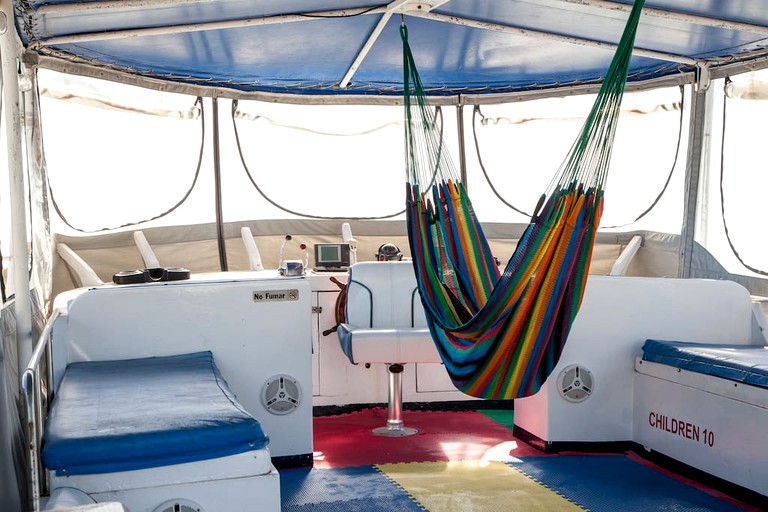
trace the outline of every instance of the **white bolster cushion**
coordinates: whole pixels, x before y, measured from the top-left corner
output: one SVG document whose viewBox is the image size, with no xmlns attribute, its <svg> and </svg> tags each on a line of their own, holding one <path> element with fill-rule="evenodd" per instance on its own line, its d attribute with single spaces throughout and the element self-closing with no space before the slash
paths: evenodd
<svg viewBox="0 0 768 512">
<path fill-rule="evenodd" d="M 409 328 L 387 329 L 354 328 L 349 330 L 351 335 L 351 345 L 354 363 L 440 363 L 441 360 L 430 334 L 428 328 Z"/>
</svg>

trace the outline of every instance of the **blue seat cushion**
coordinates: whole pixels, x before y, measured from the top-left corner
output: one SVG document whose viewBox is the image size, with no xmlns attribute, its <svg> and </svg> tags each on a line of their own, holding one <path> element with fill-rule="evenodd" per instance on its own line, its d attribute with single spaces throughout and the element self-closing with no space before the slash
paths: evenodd
<svg viewBox="0 0 768 512">
<path fill-rule="evenodd" d="M 54 398 L 44 432 L 42 458 L 44 466 L 60 475 L 103 473 L 149 468 L 221 457 L 264 448 L 269 442 L 258 421 L 239 404 L 216 366 L 210 351 L 182 355 L 113 361 L 77 362 L 68 366 Z"/>
<path fill-rule="evenodd" d="M 660 363 L 694 372 L 711 375 L 763 388 L 768 388 L 768 346 L 752 345 L 718 345 L 672 341 L 654 340 L 648 339 L 643 346 L 643 360 Z"/>
</svg>

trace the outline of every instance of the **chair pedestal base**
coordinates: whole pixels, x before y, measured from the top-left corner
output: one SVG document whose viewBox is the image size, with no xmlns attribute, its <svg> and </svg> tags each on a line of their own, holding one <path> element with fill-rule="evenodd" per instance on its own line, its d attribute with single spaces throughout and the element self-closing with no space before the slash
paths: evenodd
<svg viewBox="0 0 768 512">
<path fill-rule="evenodd" d="M 388 376 L 389 380 L 388 391 L 388 418 L 386 426 L 377 428 L 372 430 L 373 434 L 378 436 L 393 437 L 404 437 L 417 434 L 418 430 L 413 428 L 405 427 L 402 418 L 402 376 L 403 366 L 400 364 L 390 364 L 388 368 Z"/>
<path fill-rule="evenodd" d="M 379 427 L 371 430 L 374 435 L 386 437 L 405 437 L 413 435 L 418 433 L 417 429 L 402 426 L 393 428 L 389 426 L 383 427 Z"/>
</svg>

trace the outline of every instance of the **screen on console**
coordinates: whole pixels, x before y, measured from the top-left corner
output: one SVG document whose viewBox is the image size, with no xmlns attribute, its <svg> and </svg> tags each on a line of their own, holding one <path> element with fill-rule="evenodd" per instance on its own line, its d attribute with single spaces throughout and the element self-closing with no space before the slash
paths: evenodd
<svg viewBox="0 0 768 512">
<path fill-rule="evenodd" d="M 317 260 L 317 264 L 323 264 L 330 263 L 341 264 L 341 250 L 340 246 L 336 245 L 320 245 Z"/>
<path fill-rule="evenodd" d="M 315 264 L 318 269 L 323 270 L 334 270 L 349 267 L 350 263 L 350 249 L 349 244 L 343 243 L 322 243 L 320 244 L 315 244 Z"/>
</svg>

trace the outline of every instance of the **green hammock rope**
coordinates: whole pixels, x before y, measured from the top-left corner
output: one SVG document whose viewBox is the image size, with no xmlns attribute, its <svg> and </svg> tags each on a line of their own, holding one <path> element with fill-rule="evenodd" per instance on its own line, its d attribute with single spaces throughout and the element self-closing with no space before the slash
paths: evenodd
<svg viewBox="0 0 768 512">
<path fill-rule="evenodd" d="M 436 128 L 434 112 L 429 108 L 409 44 L 405 25 L 400 26 L 403 44 L 408 233 L 417 281 L 431 334 L 455 386 L 469 395 L 491 399 L 510 399 L 534 394 L 556 365 L 583 296 L 596 234 L 603 207 L 603 191 L 637 26 L 644 0 L 637 0 L 634 5 L 619 44 L 595 102 L 575 142 L 538 203 L 530 223 L 503 272 L 497 267 L 464 187 Z"/>
</svg>

